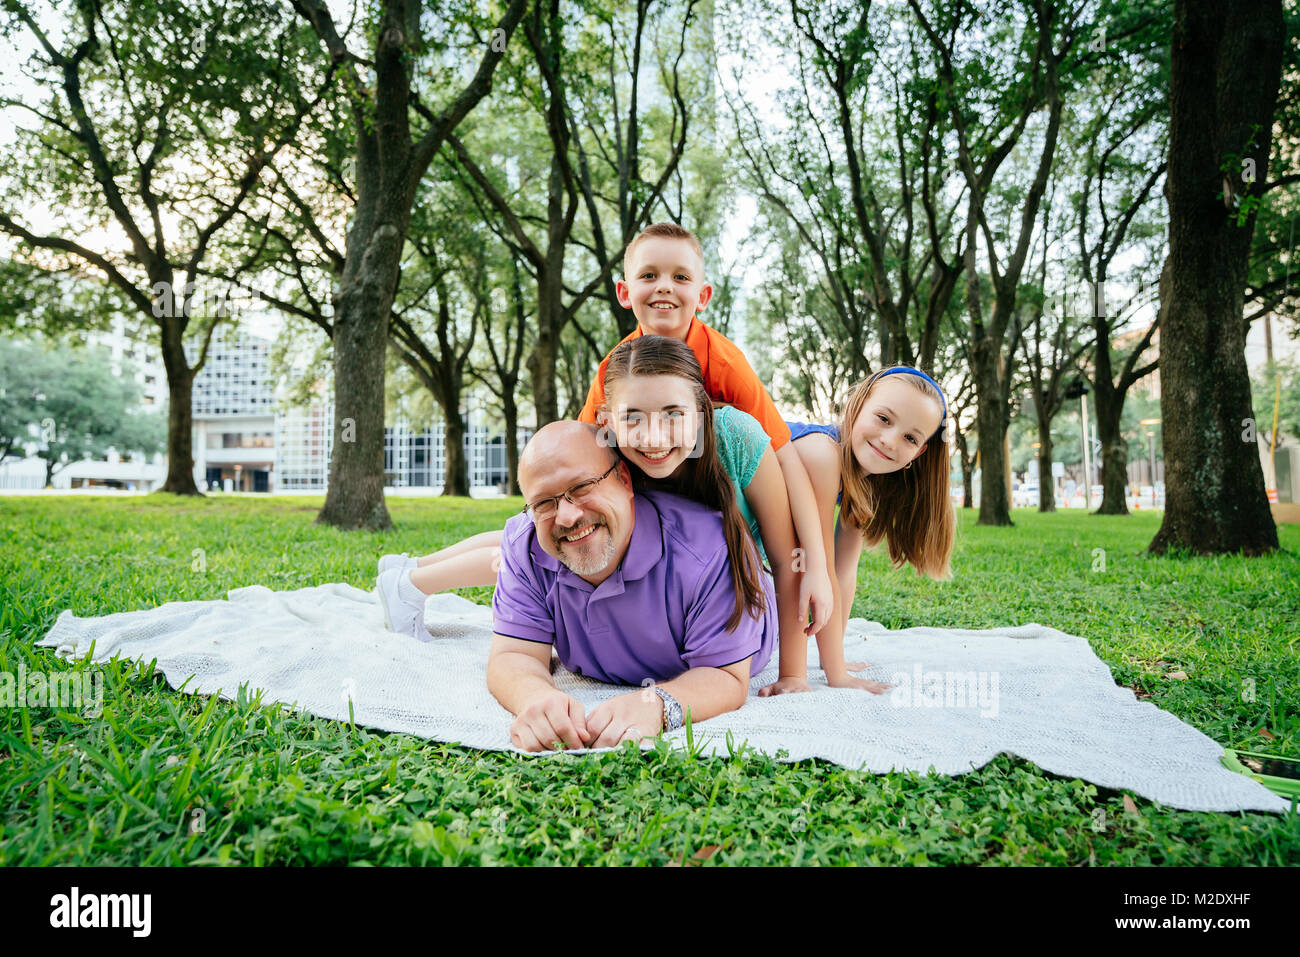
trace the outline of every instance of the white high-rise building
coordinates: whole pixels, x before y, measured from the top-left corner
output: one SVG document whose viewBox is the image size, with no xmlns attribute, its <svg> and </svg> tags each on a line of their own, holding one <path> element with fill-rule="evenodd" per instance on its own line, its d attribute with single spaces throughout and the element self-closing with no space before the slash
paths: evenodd
<svg viewBox="0 0 1300 957">
<path fill-rule="evenodd" d="M 201 489 L 261 492 L 318 492 L 326 490 L 333 443 L 334 418 L 328 383 L 322 380 L 310 405 L 285 408 L 278 402 L 269 367 L 270 341 L 241 332 L 212 343 L 207 362 L 194 384 L 195 478 Z M 385 483 L 388 488 L 439 491 L 445 479 L 444 428 L 440 421 L 418 431 L 403 421 L 385 429 Z M 492 438 L 480 412 L 471 405 L 467 415 L 465 450 L 471 488 L 504 490 L 507 477 L 505 449 L 500 436 Z M 530 433 L 520 430 L 521 447 Z"/>
<path fill-rule="evenodd" d="M 320 491 L 326 489 L 333 436 L 333 404 L 323 398 L 306 407 L 291 408 L 278 416 L 276 435 L 276 491 Z"/>
<path fill-rule="evenodd" d="M 269 369 L 270 341 L 240 332 L 211 342 L 206 361 L 194 381 L 192 398 L 194 477 L 200 490 L 246 491 L 265 492 L 273 490 L 277 419 L 273 406 L 274 392 Z"/>
</svg>

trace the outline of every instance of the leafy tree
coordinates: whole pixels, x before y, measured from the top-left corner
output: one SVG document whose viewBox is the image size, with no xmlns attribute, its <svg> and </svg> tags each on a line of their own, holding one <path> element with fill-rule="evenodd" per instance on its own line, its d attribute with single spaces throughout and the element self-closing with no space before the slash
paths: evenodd
<svg viewBox="0 0 1300 957">
<path fill-rule="evenodd" d="M 527 0 L 513 0 L 495 24 L 457 7 L 444 22 L 447 32 L 426 37 L 422 23 L 423 5 L 413 0 L 383 0 L 369 29 L 373 50 L 368 58 L 352 52 L 324 0 L 293 0 L 293 7 L 315 31 L 332 64 L 337 66 L 355 145 L 355 200 L 349 220 L 346 248 L 333 297 L 331 332 L 333 341 L 335 432 L 326 500 L 317 521 L 345 528 L 387 529 L 392 524 L 383 497 L 384 405 L 384 357 L 415 198 L 431 161 L 464 118 L 489 92 L 494 74 L 525 11 Z M 463 83 L 464 63 L 478 61 L 472 79 Z M 423 88 L 419 78 L 431 72 L 433 90 Z M 446 103 L 440 110 L 430 106 L 426 100 Z"/>
<path fill-rule="evenodd" d="M 2 100 L 31 119 L 18 132 L 18 145 L 0 203 L 0 229 L 17 239 L 26 262 L 41 269 L 66 270 L 75 266 L 101 274 L 134 309 L 157 327 L 169 390 L 168 474 L 164 490 L 196 496 L 191 443 L 192 380 L 206 359 L 210 337 L 224 311 L 195 290 L 200 268 L 217 255 L 223 231 L 240 208 L 258 194 L 266 164 L 294 137 L 303 118 L 318 101 L 310 72 L 302 70 L 301 27 L 269 0 L 250 0 L 233 6 L 216 0 L 196 4 L 161 0 L 125 3 L 79 2 L 55 30 L 45 26 L 47 4 L 3 0 L 3 33 L 28 37 L 37 47 L 22 69 L 38 92 L 25 100 Z M 38 226 L 26 211 L 41 204 L 53 211 L 51 227 Z"/>
<path fill-rule="evenodd" d="M 1025 324 L 1025 334 L 1021 341 L 1024 373 L 1029 382 L 1032 408 L 1037 429 L 1037 457 L 1039 472 L 1039 512 L 1055 512 L 1054 487 L 1050 480 L 1054 458 L 1053 422 L 1065 403 L 1065 389 L 1069 381 L 1079 377 L 1078 362 L 1091 344 L 1089 338 L 1071 309 L 1058 297 L 1046 294 L 1049 248 L 1063 237 L 1052 233 L 1051 204 L 1049 200 L 1041 234 L 1041 256 L 1037 286 L 1024 295 L 1025 305 L 1031 317 Z"/>
<path fill-rule="evenodd" d="M 672 4 L 638 0 L 633 18 L 594 0 L 575 3 L 538 1 L 523 25 L 531 57 L 511 64 L 514 98 L 496 106 L 497 113 L 448 138 L 455 166 L 473 190 L 483 215 L 532 277 L 536 288 L 534 332 L 527 363 L 538 427 L 560 416 L 557 368 L 565 363 L 569 408 L 582 405 L 591 368 L 605 351 L 592 329 L 577 325 L 577 317 L 587 302 L 602 297 L 620 337 L 635 326 L 634 318 L 616 302 L 614 287 L 627 243 L 657 215 L 673 215 L 665 191 L 680 169 L 693 108 L 692 81 L 683 67 L 690 27 L 697 23 L 695 0 Z M 673 38 L 659 61 L 668 111 L 644 106 L 641 61 L 649 56 L 649 40 L 656 26 Z M 535 140 L 533 157 L 519 149 L 521 116 L 541 120 L 545 135 Z M 565 282 L 574 252 L 589 274 L 582 286 Z M 571 325 L 585 345 L 565 336 Z M 586 233 L 577 217 L 580 209 L 587 213 Z M 679 197 L 676 219 L 684 213 Z M 620 63 L 630 72 L 620 77 Z"/>
<path fill-rule="evenodd" d="M 1273 120 L 1272 156 L 1269 163 L 1270 174 L 1260 189 L 1258 211 L 1253 234 L 1248 276 L 1244 294 L 1247 324 L 1262 318 L 1271 326 L 1274 318 L 1300 319 L 1300 268 L 1296 264 L 1295 254 L 1300 242 L 1300 5 L 1293 1 L 1284 5 L 1286 43 L 1284 47 L 1282 73 Z"/>
<path fill-rule="evenodd" d="M 526 295 L 518 255 L 512 251 L 508 271 L 502 276 L 498 270 L 493 297 L 495 305 L 488 312 L 481 348 L 487 357 L 471 365 L 468 374 L 487 389 L 499 403 L 503 418 L 508 477 L 508 494 L 521 495 L 518 483 L 518 433 L 521 413 L 526 397 L 520 395 L 522 361 L 529 349 L 530 329 L 529 317 L 533 314 L 534 304 Z"/>
<path fill-rule="evenodd" d="M 152 454 L 165 448 L 165 427 L 161 417 L 140 407 L 142 391 L 130 375 L 116 375 L 104 350 L 61 350 L 56 353 L 34 345 L 0 340 L 0 371 L 6 384 L 0 400 L 0 460 L 23 446 L 46 462 L 46 486 L 65 465 L 88 459 L 101 457 L 111 449 L 126 453 Z"/>
<path fill-rule="evenodd" d="M 789 49 L 793 85 L 778 96 L 784 116 L 779 128 L 760 118 L 756 104 L 742 92 L 751 74 L 738 69 L 728 101 L 736 127 L 735 151 L 747 182 L 767 206 L 789 220 L 797 232 L 809 265 L 819 275 L 830 322 L 818 322 L 823 334 L 844 350 L 851 380 L 864 376 L 875 364 L 867 355 L 878 342 L 880 364 L 901 361 L 934 370 L 940 326 L 964 266 L 961 254 L 945 259 L 961 185 L 946 156 L 948 119 L 928 67 L 928 46 L 915 23 L 890 11 L 873 17 L 870 3 L 807 4 L 792 0 L 762 6 L 763 16 L 752 26 L 773 49 Z M 729 22 L 725 30 L 736 63 L 745 64 L 744 49 L 752 42 L 748 23 Z M 751 69 L 769 72 L 765 62 Z"/>
<path fill-rule="evenodd" d="M 38 397 L 40 393 L 38 382 L 33 376 L 32 363 L 35 353 L 30 347 L 21 346 L 0 338 L 0 464 L 10 457 L 21 459 L 25 456 L 32 424 L 41 422 L 42 417 Z"/>
<path fill-rule="evenodd" d="M 441 407 L 444 423 L 445 477 L 443 495 L 469 496 L 469 474 L 463 446 L 466 424 L 460 407 L 470 354 L 489 310 L 487 249 L 490 233 L 469 223 L 467 203 L 439 205 L 432 197 L 413 212 L 413 220 L 426 220 L 414 225 L 408 240 L 416 252 L 402 273 L 407 281 L 395 304 L 390 326 L 390 346 Z M 442 191 L 442 198 L 455 195 L 455 188 Z"/>
<path fill-rule="evenodd" d="M 1054 162 L 1066 99 L 1073 96 L 1089 61 L 1083 17 L 1088 3 L 1017 3 L 1005 5 L 1014 20 L 984 23 L 985 12 L 961 3 L 952 7 L 936 3 L 928 13 L 917 0 L 908 3 L 928 39 L 935 59 L 940 102 L 946 106 L 955 135 L 954 154 L 967 186 L 964 235 L 965 303 L 970 317 L 966 329 L 977 401 L 977 427 L 983 476 L 979 524 L 1011 525 L 1006 483 L 996 476 L 1006 475 L 1004 443 L 1012 409 L 1014 373 L 1024 321 L 1017 300 L 1043 197 Z M 1030 119 L 1045 110 L 1045 121 L 1031 124 Z M 990 304 L 984 292 L 985 280 L 993 297 Z"/>
<path fill-rule="evenodd" d="M 242 216 L 246 250 L 242 268 L 256 274 L 259 283 L 242 285 L 288 317 L 276 355 L 303 358 L 298 338 L 310 323 L 328 336 L 329 349 L 316 348 L 311 373 L 298 383 L 308 390 L 321 378 L 321 359 L 332 362 L 337 434 L 330 484 L 343 455 L 350 456 L 353 477 L 381 497 L 363 510 L 359 498 L 327 503 L 321 519 L 341 508 L 353 512 L 347 523 L 388 522 L 382 499 L 382 474 L 366 476 L 371 454 L 358 459 L 337 444 L 360 445 L 367 435 L 379 434 L 381 455 L 384 398 L 400 396 L 404 408 L 412 408 L 411 382 L 428 391 L 444 417 L 447 445 L 446 492 L 468 495 L 468 472 L 459 438 L 466 430 L 460 408 L 469 355 L 486 320 L 483 266 L 470 251 L 481 248 L 491 235 L 446 164 L 424 149 L 450 136 L 446 124 L 417 98 L 411 105 L 413 125 L 426 124 L 424 135 L 409 148 L 412 165 L 404 175 L 397 167 L 403 144 L 388 149 L 389 175 L 416 190 L 407 207 L 380 193 L 374 132 L 356 121 L 357 98 L 345 86 L 274 168 L 277 186 L 272 201 Z M 388 349 L 411 374 L 375 396 L 351 394 L 349 406 L 340 405 L 339 364 L 352 368 L 365 357 L 340 310 L 344 291 L 360 280 L 347 271 L 363 267 L 356 222 L 361 214 L 398 216 L 402 237 L 384 333 Z M 445 31 L 409 41 L 419 64 L 408 80 L 422 97 L 458 98 L 447 110 L 463 112 L 469 97 L 476 117 L 491 105 L 483 75 L 511 79 L 502 71 L 481 61 L 478 80 L 456 93 L 458 66 L 478 54 L 484 35 L 497 60 L 508 61 L 512 50 L 503 27 L 494 28 L 468 7 L 451 7 L 443 11 Z M 376 232 L 371 239 L 386 258 L 388 240 Z M 355 333 L 369 320 L 354 314 L 352 327 Z M 371 301 L 352 298 L 354 309 L 371 308 Z M 341 409 L 365 412 L 366 424 Z M 468 114 L 456 120 L 463 129 L 473 122 Z M 435 80 L 433 92 L 423 89 L 428 76 Z M 386 281 L 383 268 L 371 278 Z M 380 386 L 388 380 L 380 363 Z M 375 228 L 375 222 L 367 218 L 363 229 Z"/>
<path fill-rule="evenodd" d="M 1131 387 L 1159 365 L 1146 355 L 1158 327 L 1158 313 L 1147 309 L 1155 276 L 1151 264 L 1161 259 L 1150 247 L 1163 238 L 1163 211 L 1154 200 L 1166 169 L 1168 106 L 1168 37 L 1171 21 L 1166 3 L 1122 3 L 1104 7 L 1106 37 L 1091 96 L 1081 95 L 1066 133 L 1069 154 L 1079 157 L 1073 181 L 1083 180 L 1074 198 L 1078 225 L 1078 260 L 1090 303 L 1083 314 L 1091 317 L 1092 339 L 1091 384 L 1101 451 L 1103 498 L 1096 514 L 1127 514 L 1127 443 L 1122 429 L 1125 401 Z M 1116 264 L 1139 253 L 1142 260 L 1123 275 Z M 1124 293 L 1125 285 L 1139 289 L 1135 296 Z"/>
</svg>

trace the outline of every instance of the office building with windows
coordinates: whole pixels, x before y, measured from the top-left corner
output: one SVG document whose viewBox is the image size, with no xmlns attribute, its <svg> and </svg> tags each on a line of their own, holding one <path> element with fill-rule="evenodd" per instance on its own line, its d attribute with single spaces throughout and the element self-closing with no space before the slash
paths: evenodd
<svg viewBox="0 0 1300 957">
<path fill-rule="evenodd" d="M 269 366 L 270 341 L 242 333 L 212 343 L 206 364 L 195 380 L 193 398 L 195 478 L 201 489 L 250 492 L 322 492 L 327 488 L 334 422 L 329 382 L 320 382 L 309 405 L 284 408 L 278 401 Z M 440 491 L 445 479 L 444 427 L 441 421 L 419 431 L 402 421 L 385 429 L 385 486 L 394 489 Z M 508 479 L 504 440 L 492 435 L 479 410 L 472 406 L 466 412 L 465 452 L 471 487 L 481 493 L 491 490 L 505 492 Z M 520 448 L 531 433 L 520 429 Z"/>
<path fill-rule="evenodd" d="M 269 370 L 270 341 L 240 332 L 211 343 L 206 361 L 194 381 L 192 399 L 194 475 L 200 490 L 271 492 L 275 465 L 277 418 L 274 408 L 274 390 Z"/>
</svg>

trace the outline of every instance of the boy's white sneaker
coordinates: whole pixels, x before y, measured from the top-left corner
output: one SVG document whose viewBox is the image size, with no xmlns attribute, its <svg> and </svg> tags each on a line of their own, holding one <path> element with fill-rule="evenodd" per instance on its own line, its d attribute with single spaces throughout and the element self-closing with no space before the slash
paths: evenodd
<svg viewBox="0 0 1300 957">
<path fill-rule="evenodd" d="M 431 641 L 432 637 L 424 623 L 425 595 L 410 581 L 409 572 L 400 568 L 393 568 L 384 572 L 378 577 L 376 591 L 383 611 L 385 624 L 390 631 L 409 636 L 421 641 Z"/>
<path fill-rule="evenodd" d="M 409 556 L 405 553 L 384 555 L 378 561 L 378 574 L 381 575 L 390 569 L 399 568 L 409 571 L 417 566 L 417 559 Z"/>
</svg>

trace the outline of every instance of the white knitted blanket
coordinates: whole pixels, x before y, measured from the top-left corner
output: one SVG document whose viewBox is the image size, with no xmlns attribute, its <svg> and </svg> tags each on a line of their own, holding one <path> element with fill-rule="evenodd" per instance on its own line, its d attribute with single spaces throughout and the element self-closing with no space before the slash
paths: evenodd
<svg viewBox="0 0 1300 957">
<path fill-rule="evenodd" d="M 860 676 L 896 685 L 883 695 L 826 687 L 810 641 L 809 676 L 814 692 L 759 698 L 756 690 L 777 678 L 777 660 L 752 681 L 750 698 L 742 708 L 694 726 L 704 754 L 728 754 L 726 736 L 789 762 L 816 757 L 865 771 L 908 770 L 956 775 L 978 767 L 1007 751 L 1050 772 L 1122 789 L 1182 810 L 1286 810 L 1288 802 L 1218 763 L 1223 748 L 1197 730 L 1118 685 L 1084 639 L 1035 624 L 994 630 L 914 628 L 891 632 L 874 622 L 854 618 L 846 631 L 845 657 L 872 665 Z M 278 592 L 259 586 L 231 590 L 227 600 L 168 603 L 154 609 L 81 619 L 65 611 L 40 643 L 67 658 L 84 657 L 94 642 L 94 661 L 120 657 L 156 664 L 172 687 L 234 699 L 241 684 L 326 719 L 347 720 L 349 698 L 357 724 L 485 749 L 513 750 L 508 732 L 512 717 L 487 691 L 485 674 L 492 629 L 490 609 L 453 595 L 436 595 L 427 602 L 426 622 L 434 637 L 424 644 L 386 631 L 376 596 L 344 583 Z M 573 675 L 556 664 L 555 684 L 590 707 L 628 689 Z M 684 728 L 669 737 L 685 741 Z"/>
</svg>

